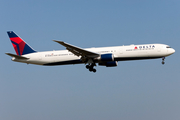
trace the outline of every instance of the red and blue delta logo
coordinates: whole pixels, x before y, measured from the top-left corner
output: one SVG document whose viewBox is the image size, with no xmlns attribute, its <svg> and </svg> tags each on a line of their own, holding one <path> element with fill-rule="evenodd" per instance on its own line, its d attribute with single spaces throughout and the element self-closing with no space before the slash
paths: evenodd
<svg viewBox="0 0 180 120">
<path fill-rule="evenodd" d="M 147 45 L 145 46 L 136 46 L 135 45 L 134 50 L 141 49 L 152 49 L 156 47 L 153 45 Z"/>
<path fill-rule="evenodd" d="M 35 51 L 28 45 L 18 36 L 12 31 L 8 31 L 10 32 L 7 32 L 11 41 L 13 46 L 15 50 L 17 55 L 22 55 L 30 53 L 37 52 Z"/>
<path fill-rule="evenodd" d="M 136 45 L 134 49 L 138 49 Z"/>
</svg>

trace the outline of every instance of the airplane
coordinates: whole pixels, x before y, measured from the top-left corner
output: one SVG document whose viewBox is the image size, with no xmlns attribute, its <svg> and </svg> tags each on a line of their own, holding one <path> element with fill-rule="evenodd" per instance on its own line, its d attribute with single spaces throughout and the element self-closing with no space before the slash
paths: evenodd
<svg viewBox="0 0 180 120">
<path fill-rule="evenodd" d="M 30 46 L 14 32 L 12 31 L 7 31 L 8 35 L 10 39 L 15 50 L 16 54 L 9 53 L 5 53 L 8 55 L 12 57 L 12 61 L 30 64 L 49 66 L 59 65 L 80 64 L 85 64 L 87 69 L 91 72 L 96 72 L 96 68 L 95 70 L 94 67 L 97 64 L 101 66 L 111 67 L 115 67 L 118 65 L 118 61 L 137 60 L 162 58 L 162 64 L 164 64 L 165 57 L 166 57 L 176 52 L 175 51 L 175 50 L 168 45 L 162 44 L 148 44 L 136 45 L 120 46 L 108 47 L 88 48 L 84 49 L 67 43 L 62 41 L 54 40 L 53 41 L 58 43 L 65 47 L 67 49 L 65 50 L 51 51 L 39 52 L 35 50 Z"/>
</svg>

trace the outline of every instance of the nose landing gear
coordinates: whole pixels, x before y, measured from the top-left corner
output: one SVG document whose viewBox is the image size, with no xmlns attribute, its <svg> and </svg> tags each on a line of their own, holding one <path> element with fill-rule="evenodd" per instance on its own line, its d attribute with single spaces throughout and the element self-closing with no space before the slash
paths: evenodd
<svg viewBox="0 0 180 120">
<path fill-rule="evenodd" d="M 165 62 L 165 57 L 163 57 L 162 59 L 162 63 L 164 66 Z"/>
<path fill-rule="evenodd" d="M 97 70 L 92 67 L 97 66 L 95 65 L 97 64 L 93 63 L 85 66 L 87 67 L 85 68 L 89 69 L 90 72 L 94 72 L 95 74 L 96 71 Z"/>
</svg>

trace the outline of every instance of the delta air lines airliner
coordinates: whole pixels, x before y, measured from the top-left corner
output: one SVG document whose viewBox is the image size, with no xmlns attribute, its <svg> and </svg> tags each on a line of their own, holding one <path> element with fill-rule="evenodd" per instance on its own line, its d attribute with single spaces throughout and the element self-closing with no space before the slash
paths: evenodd
<svg viewBox="0 0 180 120">
<path fill-rule="evenodd" d="M 112 67 L 114 67 L 118 65 L 118 61 L 137 60 L 162 58 L 162 64 L 164 64 L 165 57 L 169 56 L 175 52 L 175 50 L 168 45 L 162 44 L 148 44 L 136 45 L 122 46 L 106 47 L 90 48 L 84 49 L 67 43 L 62 41 L 52 40 L 60 44 L 66 48 L 66 50 L 52 51 L 39 52 L 35 50 L 19 37 L 16 33 L 12 31 L 7 31 L 8 35 L 17 54 L 7 53 L 6 54 L 12 57 L 12 61 L 20 62 L 30 64 L 42 65 L 49 66 L 59 65 L 78 64 L 85 64 L 87 69 L 91 72 L 96 72 L 96 68 L 95 70 L 94 67 L 97 64 L 101 66 Z"/>
</svg>

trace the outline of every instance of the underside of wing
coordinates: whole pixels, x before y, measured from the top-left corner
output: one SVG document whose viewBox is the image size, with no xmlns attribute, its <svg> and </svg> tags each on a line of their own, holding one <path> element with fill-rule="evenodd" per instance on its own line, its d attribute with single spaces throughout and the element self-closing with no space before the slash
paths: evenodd
<svg viewBox="0 0 180 120">
<path fill-rule="evenodd" d="M 99 56 L 99 54 L 97 53 L 92 52 L 78 47 L 71 45 L 62 41 L 52 40 L 64 46 L 64 48 L 65 46 L 67 50 L 68 50 L 77 56 L 80 56 L 90 58 L 94 58 Z"/>
</svg>

